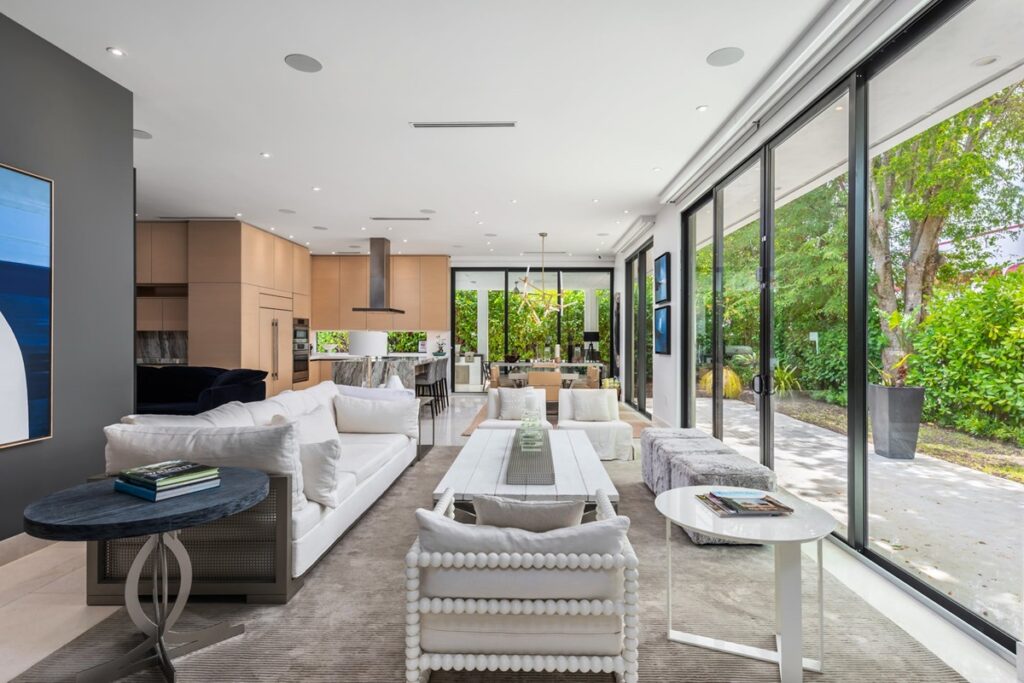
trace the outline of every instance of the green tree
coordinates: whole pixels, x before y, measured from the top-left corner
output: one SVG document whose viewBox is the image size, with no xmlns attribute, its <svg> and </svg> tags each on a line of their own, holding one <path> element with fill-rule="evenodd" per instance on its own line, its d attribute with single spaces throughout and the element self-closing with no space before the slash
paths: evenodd
<svg viewBox="0 0 1024 683">
<path fill-rule="evenodd" d="M 891 373 L 900 359 L 913 351 L 912 330 L 926 318 L 928 301 L 940 271 L 948 260 L 951 271 L 962 271 L 969 260 L 977 265 L 982 249 L 958 249 L 949 254 L 939 252 L 940 241 L 952 240 L 960 246 L 994 226 L 1023 216 L 1024 199 L 1020 181 L 1024 174 L 1024 83 L 1017 83 L 872 158 L 869 180 L 869 250 L 874 271 L 873 295 L 882 313 L 882 331 L 888 343 L 882 354 L 884 368 Z"/>
<path fill-rule="evenodd" d="M 454 343 L 461 345 L 462 353 L 473 352 L 479 352 L 477 332 L 478 298 L 476 290 L 456 290 L 455 295 L 455 336 Z"/>
</svg>

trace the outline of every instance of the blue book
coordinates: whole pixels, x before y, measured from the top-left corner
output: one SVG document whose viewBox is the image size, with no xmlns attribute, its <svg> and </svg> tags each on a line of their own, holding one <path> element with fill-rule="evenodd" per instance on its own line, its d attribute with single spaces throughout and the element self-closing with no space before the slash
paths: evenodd
<svg viewBox="0 0 1024 683">
<path fill-rule="evenodd" d="M 760 499 L 766 496 L 765 492 L 756 490 L 744 489 L 739 490 L 712 490 L 710 493 L 720 498 L 745 499 Z"/>
<path fill-rule="evenodd" d="M 120 480 L 115 480 L 114 487 L 115 491 L 121 492 L 154 502 L 187 494 L 218 487 L 220 483 L 220 478 L 214 480 L 204 481 L 193 485 L 178 487 L 164 491 L 157 491 Z"/>
</svg>

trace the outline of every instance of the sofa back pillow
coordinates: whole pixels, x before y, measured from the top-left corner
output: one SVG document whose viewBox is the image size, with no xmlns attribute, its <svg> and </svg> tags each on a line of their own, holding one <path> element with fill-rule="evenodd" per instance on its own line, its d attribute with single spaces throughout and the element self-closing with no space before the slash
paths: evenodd
<svg viewBox="0 0 1024 683">
<path fill-rule="evenodd" d="M 596 389 L 584 389 L 582 390 L 572 390 L 571 395 L 573 414 L 576 421 L 606 422 L 615 419 L 609 405 L 609 394 L 606 390 Z"/>
<path fill-rule="evenodd" d="M 407 389 L 357 387 L 346 385 L 337 385 L 337 393 L 341 395 L 372 400 L 386 400 L 390 401 L 403 400 L 407 400 L 411 398 L 415 398 L 415 391 Z"/>
<path fill-rule="evenodd" d="M 412 439 L 418 439 L 419 401 L 415 398 L 403 400 L 370 400 L 349 396 L 339 395 L 334 398 L 337 427 L 337 432 L 350 433 L 370 433 L 403 434 Z"/>
<path fill-rule="evenodd" d="M 288 475 L 291 479 L 293 508 L 301 508 L 305 502 L 297 428 L 293 423 L 281 425 L 219 428 L 205 427 L 116 424 L 103 428 L 107 441 L 105 452 L 107 474 L 115 474 L 128 468 L 176 459 L 183 459 L 211 466 L 247 467 L 271 474 Z"/>
<path fill-rule="evenodd" d="M 322 405 L 312 411 L 296 416 L 277 415 L 271 420 L 272 425 L 293 422 L 297 429 L 297 436 L 300 445 L 307 444 L 319 443 L 331 440 L 338 440 L 338 433 L 336 423 L 332 412 Z"/>
<path fill-rule="evenodd" d="M 249 410 L 240 401 L 233 401 L 196 415 L 133 414 L 122 418 L 121 422 L 125 424 L 206 427 L 239 427 L 256 426 Z"/>
<path fill-rule="evenodd" d="M 498 388 L 500 411 L 498 419 L 503 420 L 521 420 L 523 412 L 529 410 L 538 410 L 535 389 L 527 387 L 527 388 Z"/>
<path fill-rule="evenodd" d="M 303 488 L 304 494 L 307 498 L 331 508 L 336 508 L 342 501 L 338 485 L 339 477 L 352 475 L 338 469 L 341 456 L 341 445 L 336 433 L 334 438 L 317 443 L 300 443 L 300 458 L 302 465 Z"/>
<path fill-rule="evenodd" d="M 416 512 L 421 550 L 427 552 L 546 553 L 580 553 L 615 554 L 620 552 L 630 524 L 629 518 L 621 516 L 541 533 L 536 533 L 519 529 L 467 524 L 461 523 L 429 510 L 419 508 Z"/>
<path fill-rule="evenodd" d="M 583 501 L 529 501 L 515 500 L 496 496 L 476 495 L 472 500 L 477 524 L 498 527 L 512 527 L 534 532 L 545 532 L 556 529 L 581 525 L 585 505 Z"/>
</svg>

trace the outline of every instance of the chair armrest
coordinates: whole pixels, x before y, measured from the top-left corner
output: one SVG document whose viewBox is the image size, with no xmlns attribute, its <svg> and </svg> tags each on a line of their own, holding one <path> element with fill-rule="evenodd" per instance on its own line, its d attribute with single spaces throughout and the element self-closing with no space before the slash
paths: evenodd
<svg viewBox="0 0 1024 683">
<path fill-rule="evenodd" d="M 606 492 L 602 489 L 596 490 L 597 520 L 609 519 L 618 516 L 614 509 Z"/>
<path fill-rule="evenodd" d="M 451 488 L 446 488 L 441 497 L 436 504 L 434 508 L 434 512 L 450 518 L 454 518 L 454 490 Z"/>
</svg>

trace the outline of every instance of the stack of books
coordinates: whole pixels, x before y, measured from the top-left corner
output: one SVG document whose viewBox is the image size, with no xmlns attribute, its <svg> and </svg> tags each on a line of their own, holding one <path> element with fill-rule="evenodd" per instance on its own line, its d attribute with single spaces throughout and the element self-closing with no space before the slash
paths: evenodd
<svg viewBox="0 0 1024 683">
<path fill-rule="evenodd" d="M 119 473 L 114 485 L 115 490 L 151 501 L 159 501 L 220 486 L 219 470 L 215 467 L 211 467 L 183 460 L 172 460 L 129 469 Z"/>
<path fill-rule="evenodd" d="M 781 503 L 777 500 L 761 491 L 751 490 L 713 490 L 706 494 L 698 494 L 697 498 L 717 515 L 721 517 L 746 516 L 784 516 L 792 513 L 793 509 Z"/>
</svg>

